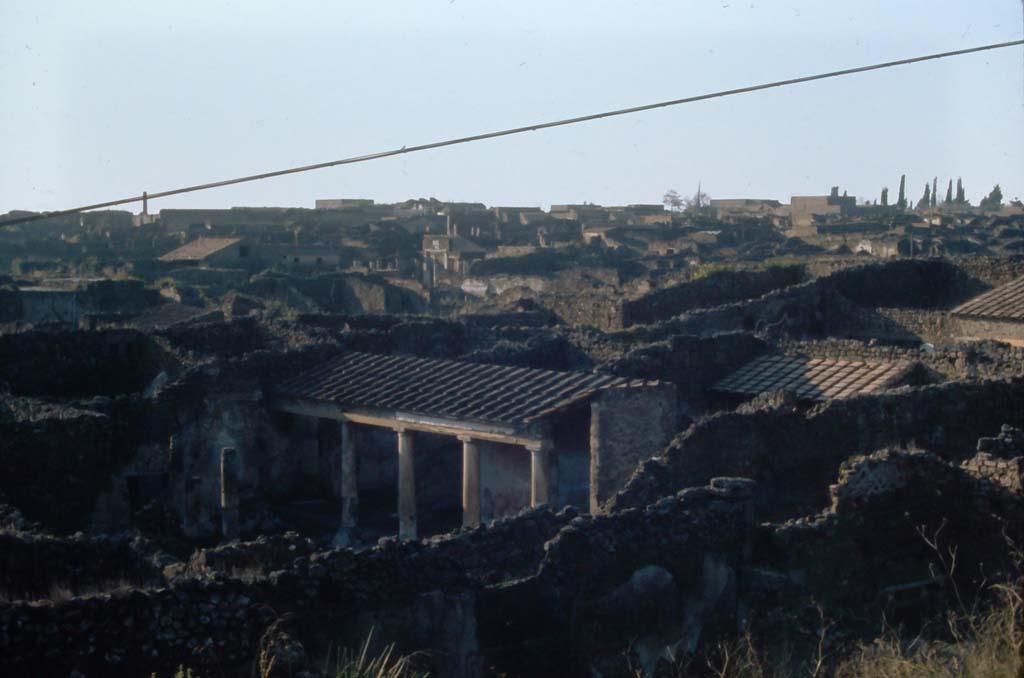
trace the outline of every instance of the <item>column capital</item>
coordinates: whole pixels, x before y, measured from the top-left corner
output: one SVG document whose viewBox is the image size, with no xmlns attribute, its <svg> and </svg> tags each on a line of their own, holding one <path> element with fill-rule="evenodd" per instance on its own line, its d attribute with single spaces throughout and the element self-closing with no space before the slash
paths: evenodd
<svg viewBox="0 0 1024 678">
<path fill-rule="evenodd" d="M 458 440 L 464 443 L 473 443 L 478 441 L 478 439 L 469 434 L 458 434 L 456 437 Z"/>
<path fill-rule="evenodd" d="M 532 452 L 549 451 L 553 448 L 553 444 L 550 438 L 546 437 L 536 441 L 532 441 L 524 445 L 528 450 Z"/>
</svg>

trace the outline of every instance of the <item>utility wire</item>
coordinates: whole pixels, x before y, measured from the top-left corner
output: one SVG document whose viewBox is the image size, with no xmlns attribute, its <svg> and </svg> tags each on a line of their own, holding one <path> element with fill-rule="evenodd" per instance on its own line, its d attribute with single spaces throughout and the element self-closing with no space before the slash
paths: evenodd
<svg viewBox="0 0 1024 678">
<path fill-rule="evenodd" d="M 1024 40 L 1016 40 L 886 62 L 722 91 L 553 121 L 451 139 L 336 160 L 180 188 L 81 206 L 63 210 L 0 221 L 0 227 L 103 208 L 248 182 L 342 165 L 358 163 L 395 156 L 557 127 L 702 101 L 859 73 L 980 52 L 1024 45 Z"/>
</svg>

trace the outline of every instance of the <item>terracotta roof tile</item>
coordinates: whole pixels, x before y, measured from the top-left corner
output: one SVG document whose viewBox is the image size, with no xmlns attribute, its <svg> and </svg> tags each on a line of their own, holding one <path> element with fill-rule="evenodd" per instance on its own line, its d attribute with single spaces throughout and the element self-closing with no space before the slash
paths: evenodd
<svg viewBox="0 0 1024 678">
<path fill-rule="evenodd" d="M 600 389 L 617 386 L 627 386 L 633 383 L 623 378 L 587 372 L 564 372 L 548 370 L 347 351 L 336 359 L 290 378 L 277 388 L 275 395 L 279 397 L 328 402 L 359 409 L 409 412 L 424 415 L 493 423 L 521 425 L 590 397 Z"/>
<path fill-rule="evenodd" d="M 854 395 L 878 392 L 892 386 L 909 368 L 910 364 L 826 359 L 811 359 L 799 356 L 766 355 L 756 359 L 714 385 L 713 389 L 718 391 L 753 395 L 781 389 L 792 390 L 798 398 L 819 400 L 850 397 Z"/>
<path fill-rule="evenodd" d="M 242 238 L 200 238 L 184 245 L 160 257 L 160 261 L 197 261 L 205 258 L 241 241 Z"/>
<path fill-rule="evenodd" d="M 952 314 L 960 317 L 1024 322 L 1024 276 L 1009 283 L 996 288 L 982 294 L 953 309 Z"/>
</svg>

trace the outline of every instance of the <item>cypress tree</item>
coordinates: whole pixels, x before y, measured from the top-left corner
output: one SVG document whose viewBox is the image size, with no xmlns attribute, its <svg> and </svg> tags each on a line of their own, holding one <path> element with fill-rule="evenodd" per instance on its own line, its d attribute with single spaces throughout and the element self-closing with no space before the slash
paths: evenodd
<svg viewBox="0 0 1024 678">
<path fill-rule="evenodd" d="M 897 206 L 901 209 L 905 209 L 907 206 L 907 201 L 905 195 L 905 175 L 901 175 L 899 187 L 898 196 Z"/>
<path fill-rule="evenodd" d="M 956 191 L 955 204 L 965 204 L 966 202 L 965 194 L 961 178 L 958 178 L 957 182 Z"/>
<path fill-rule="evenodd" d="M 887 187 L 883 187 L 881 194 L 881 205 L 888 206 L 888 193 L 889 189 Z"/>
<path fill-rule="evenodd" d="M 948 185 L 945 199 L 944 204 L 948 205 L 952 204 L 953 200 L 953 188 L 952 179 L 950 179 Z"/>
<path fill-rule="evenodd" d="M 937 177 L 933 177 L 930 206 L 935 208 L 937 204 Z"/>
<path fill-rule="evenodd" d="M 921 198 L 916 205 L 916 209 L 920 210 L 925 209 L 930 205 L 931 199 L 930 186 L 926 181 L 924 189 L 924 192 Z"/>
</svg>

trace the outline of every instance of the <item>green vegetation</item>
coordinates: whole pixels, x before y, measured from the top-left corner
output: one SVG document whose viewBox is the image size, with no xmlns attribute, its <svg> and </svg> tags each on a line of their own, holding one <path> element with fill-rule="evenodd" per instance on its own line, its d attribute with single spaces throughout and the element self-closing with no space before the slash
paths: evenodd
<svg viewBox="0 0 1024 678">
<path fill-rule="evenodd" d="M 981 200 L 979 204 L 982 209 L 986 211 L 998 211 L 1002 205 L 1003 196 L 999 184 L 996 184 L 990 193 L 986 197 Z"/>
</svg>

